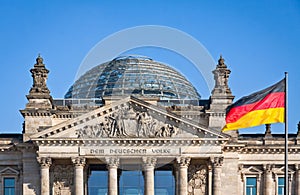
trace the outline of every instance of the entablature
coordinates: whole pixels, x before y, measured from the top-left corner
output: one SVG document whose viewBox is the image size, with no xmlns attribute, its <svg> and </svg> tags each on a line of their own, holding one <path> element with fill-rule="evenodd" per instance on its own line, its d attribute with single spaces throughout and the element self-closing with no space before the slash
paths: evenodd
<svg viewBox="0 0 300 195">
<path fill-rule="evenodd" d="M 193 139 L 187 138 L 173 139 L 175 138 L 162 138 L 150 139 L 144 138 L 126 139 L 122 138 L 116 139 L 117 138 L 111 139 L 101 139 L 103 138 L 95 139 L 60 139 L 55 138 L 49 139 L 38 138 L 31 140 L 38 146 L 82 146 L 86 145 L 105 146 L 162 146 L 201 146 L 205 145 L 206 146 L 210 145 L 211 146 L 216 146 L 223 145 L 229 140 L 225 138 L 224 139 L 194 138 Z"/>
</svg>

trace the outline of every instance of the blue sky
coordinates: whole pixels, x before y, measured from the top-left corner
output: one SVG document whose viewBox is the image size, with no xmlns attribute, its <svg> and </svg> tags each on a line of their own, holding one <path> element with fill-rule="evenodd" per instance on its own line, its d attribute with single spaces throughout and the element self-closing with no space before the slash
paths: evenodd
<svg viewBox="0 0 300 195">
<path fill-rule="evenodd" d="M 194 1 L 135 1 L 131 0 L 123 1 L 81 1 L 75 0 L 55 1 L 27 1 L 1 0 L 0 5 L 0 48 L 1 52 L 0 63 L 2 68 L 0 82 L 2 93 L 0 104 L 1 108 L 1 120 L 0 133 L 8 133 L 21 132 L 23 119 L 19 111 L 25 107 L 27 101 L 26 96 L 32 84 L 32 79 L 29 71 L 32 67 L 38 54 L 40 52 L 47 67 L 50 71 L 48 85 L 54 98 L 62 98 L 74 80 L 78 69 L 82 61 L 89 51 L 101 40 L 114 33 L 127 28 L 143 25 L 159 25 L 172 27 L 187 33 L 203 44 L 215 60 L 222 54 L 232 72 L 229 83 L 236 100 L 241 97 L 269 86 L 283 78 L 285 70 L 289 72 L 289 124 L 291 133 L 295 133 L 297 129 L 297 124 L 300 119 L 300 95 L 299 91 L 300 79 L 299 57 L 300 51 L 300 1 L 292 0 L 269 0 L 247 1 L 232 0 Z M 178 70 L 182 71 L 195 86 L 204 99 L 209 97 L 209 91 L 204 87 L 203 78 L 189 74 L 194 72 L 193 68 L 189 61 L 174 52 L 157 48 L 145 48 L 130 51 L 138 54 L 147 55 L 156 60 L 175 66 Z M 264 127 L 241 130 L 242 132 L 264 133 Z M 278 133 L 283 132 L 283 125 L 274 125 L 273 131 Z"/>
</svg>

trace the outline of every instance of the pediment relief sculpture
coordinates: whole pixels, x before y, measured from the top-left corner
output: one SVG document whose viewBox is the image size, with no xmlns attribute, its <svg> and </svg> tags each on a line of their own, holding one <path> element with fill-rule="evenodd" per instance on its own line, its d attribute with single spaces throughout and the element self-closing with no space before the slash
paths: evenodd
<svg viewBox="0 0 300 195">
<path fill-rule="evenodd" d="M 180 133 L 179 128 L 172 124 L 162 122 L 156 119 L 147 112 L 147 109 L 142 110 L 137 107 L 134 107 L 127 103 L 126 107 L 121 108 L 115 112 L 108 115 L 102 118 L 98 123 L 90 125 L 86 125 L 83 127 L 76 130 L 77 138 L 86 138 L 109 137 L 170 137 L 175 137 Z"/>
<path fill-rule="evenodd" d="M 119 101 L 114 104 L 105 106 L 89 112 L 77 117 L 48 128 L 39 132 L 31 137 L 32 139 L 37 138 L 77 138 L 84 139 L 107 138 L 170 138 L 181 137 L 218 138 L 227 138 L 228 136 L 209 128 L 183 117 L 175 114 L 157 106 L 148 103 L 133 97 L 129 97 Z"/>
</svg>

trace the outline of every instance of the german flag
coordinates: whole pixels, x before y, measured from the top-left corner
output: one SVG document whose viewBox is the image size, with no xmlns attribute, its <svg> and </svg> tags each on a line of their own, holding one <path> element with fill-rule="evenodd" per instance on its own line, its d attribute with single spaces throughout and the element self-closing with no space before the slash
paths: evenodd
<svg viewBox="0 0 300 195">
<path fill-rule="evenodd" d="M 260 125 L 265 124 L 269 124 L 273 123 L 284 122 L 285 96 L 285 78 L 279 82 L 265 89 L 252 94 L 248 96 L 243 97 L 233 104 L 226 109 L 226 124 L 222 130 L 222 131 L 235 130 L 242 128 L 246 128 Z"/>
</svg>

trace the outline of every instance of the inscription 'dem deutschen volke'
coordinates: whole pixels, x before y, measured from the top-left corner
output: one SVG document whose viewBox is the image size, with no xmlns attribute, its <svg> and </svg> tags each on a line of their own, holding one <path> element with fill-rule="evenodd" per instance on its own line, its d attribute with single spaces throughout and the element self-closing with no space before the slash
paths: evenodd
<svg viewBox="0 0 300 195">
<path fill-rule="evenodd" d="M 80 155 L 157 155 L 161 154 L 168 155 L 176 155 L 180 154 L 180 149 L 178 148 L 94 148 L 88 147 L 90 148 L 85 148 L 81 147 L 80 150 Z"/>
</svg>

